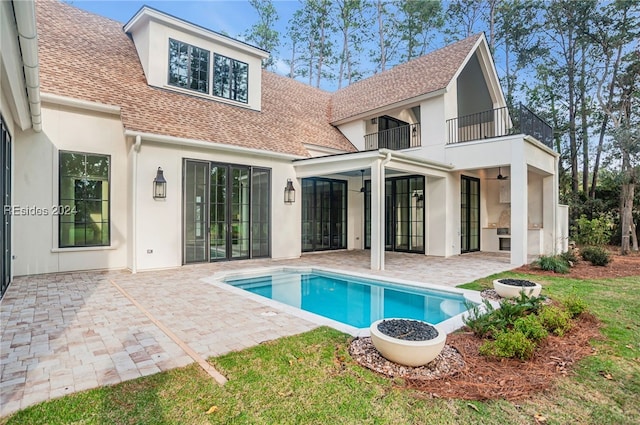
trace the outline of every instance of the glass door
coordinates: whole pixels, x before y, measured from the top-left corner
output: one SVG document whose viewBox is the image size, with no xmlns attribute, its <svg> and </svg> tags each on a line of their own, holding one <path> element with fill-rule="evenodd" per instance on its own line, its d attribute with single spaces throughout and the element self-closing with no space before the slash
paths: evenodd
<svg viewBox="0 0 640 425">
<path fill-rule="evenodd" d="M 209 234 L 209 260 L 213 261 L 227 258 L 228 211 L 227 210 L 227 181 L 228 171 L 226 166 L 212 165 L 209 177 L 210 186 L 208 192 L 210 194 L 209 207 L 209 223 L 210 227 Z"/>
<path fill-rule="evenodd" d="M 466 253 L 480 250 L 480 180 L 472 177 L 462 176 L 461 179 L 461 252 Z"/>
<path fill-rule="evenodd" d="M 208 252 L 208 219 L 207 221 L 209 200 L 208 194 L 209 170 L 209 163 L 197 161 L 185 160 L 184 165 L 184 227 L 183 231 L 184 235 L 184 263 L 203 262 L 208 261 L 209 256 Z"/>
<path fill-rule="evenodd" d="M 345 181 L 320 178 L 302 179 L 302 250 L 306 252 L 311 251 L 342 249 L 346 248 L 347 185 Z"/>
<path fill-rule="evenodd" d="M 270 169 L 190 160 L 184 160 L 184 263 L 267 257 L 270 255 L 270 228 L 271 224 L 270 207 Z"/>
<path fill-rule="evenodd" d="M 232 195 L 231 199 L 229 223 L 231 230 L 231 236 L 228 241 L 228 254 L 231 258 L 236 259 L 249 258 L 249 191 L 250 187 L 248 167 L 241 167 L 231 166 L 230 169 L 231 178 L 229 190 Z"/>
<path fill-rule="evenodd" d="M 11 138 L 5 125 L 3 120 L 0 119 L 0 191 L 2 211 L 2 221 L 0 225 L 0 257 L 1 261 L 0 270 L 0 298 L 3 296 L 11 281 L 11 215 L 7 210 L 11 205 Z"/>
</svg>

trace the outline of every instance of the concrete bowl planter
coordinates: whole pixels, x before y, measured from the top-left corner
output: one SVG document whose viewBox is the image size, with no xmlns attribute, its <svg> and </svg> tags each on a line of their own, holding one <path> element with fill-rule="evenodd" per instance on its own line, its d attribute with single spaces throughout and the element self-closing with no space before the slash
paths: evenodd
<svg viewBox="0 0 640 425">
<path fill-rule="evenodd" d="M 497 279 L 493 281 L 494 290 L 503 298 L 519 298 L 521 293 L 525 294 L 529 297 L 539 297 L 542 288 L 540 284 L 526 280 L 505 278 L 503 279 Z"/>
<path fill-rule="evenodd" d="M 446 333 L 440 332 L 432 325 L 423 321 L 408 319 L 393 318 L 389 319 L 383 319 L 373 322 L 370 327 L 370 333 L 373 344 L 383 357 L 393 362 L 407 366 L 416 367 L 424 365 L 434 360 L 440 353 L 444 347 L 446 340 Z"/>
</svg>

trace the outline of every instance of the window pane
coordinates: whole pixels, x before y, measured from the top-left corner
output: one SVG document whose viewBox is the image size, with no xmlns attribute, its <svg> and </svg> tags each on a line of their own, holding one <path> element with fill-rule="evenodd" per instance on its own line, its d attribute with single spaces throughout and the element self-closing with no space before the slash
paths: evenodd
<svg viewBox="0 0 640 425">
<path fill-rule="evenodd" d="M 208 94 L 209 51 L 175 40 L 169 39 L 169 67 L 168 84 L 186 88 Z"/>
<path fill-rule="evenodd" d="M 215 54 L 214 57 L 214 84 L 213 95 L 246 103 L 248 100 L 248 66 L 246 63 Z"/>
<path fill-rule="evenodd" d="M 60 152 L 59 161 L 59 204 L 69 206 L 70 214 L 60 214 L 59 219 L 59 247 L 65 247 L 98 246 L 109 245 L 109 177 L 110 157 L 105 155 L 99 155 L 65 152 Z"/>
</svg>

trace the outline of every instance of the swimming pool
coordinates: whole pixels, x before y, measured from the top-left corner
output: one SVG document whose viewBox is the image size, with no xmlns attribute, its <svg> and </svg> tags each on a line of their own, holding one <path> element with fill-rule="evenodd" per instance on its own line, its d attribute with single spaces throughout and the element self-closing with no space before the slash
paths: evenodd
<svg viewBox="0 0 640 425">
<path fill-rule="evenodd" d="M 461 324 L 460 314 L 466 312 L 465 301 L 478 302 L 472 291 L 468 291 L 432 285 L 417 286 L 395 281 L 322 269 L 296 268 L 283 267 L 274 269 L 225 274 L 217 279 L 223 284 L 311 313 L 345 325 L 352 334 L 354 329 L 368 328 L 371 323 L 378 319 L 397 317 L 416 319 L 438 324 L 457 318 L 458 328 Z"/>
</svg>

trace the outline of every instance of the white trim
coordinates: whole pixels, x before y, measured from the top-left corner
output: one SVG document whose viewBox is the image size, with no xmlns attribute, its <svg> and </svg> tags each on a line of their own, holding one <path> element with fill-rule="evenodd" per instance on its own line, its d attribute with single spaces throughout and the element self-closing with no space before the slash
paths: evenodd
<svg viewBox="0 0 640 425">
<path fill-rule="evenodd" d="M 265 59 L 271 56 L 269 52 L 248 44 L 223 35 L 202 27 L 167 14 L 144 5 L 123 27 L 124 32 L 129 33 L 133 31 L 147 20 L 151 19 L 161 23 L 189 33 L 226 46 L 243 51 L 249 54 Z"/>
<path fill-rule="evenodd" d="M 119 248 L 119 247 L 112 245 L 106 246 L 98 246 L 80 247 L 58 248 L 53 248 L 49 251 L 53 253 L 76 252 L 96 251 L 100 251 L 115 250 Z"/>
<path fill-rule="evenodd" d="M 230 145 L 193 139 L 184 138 L 130 130 L 125 130 L 124 135 L 130 137 L 140 136 L 143 141 L 155 142 L 183 146 L 195 147 L 200 148 L 225 151 L 235 153 L 246 154 L 267 157 L 285 160 L 292 160 L 306 158 L 302 156 L 268 151 L 257 149 Z"/>
<path fill-rule="evenodd" d="M 35 3 L 32 1 L 12 1 L 16 21 L 24 73 L 24 77 L 29 105 L 32 127 L 35 132 L 41 132 L 42 126 L 39 72 L 38 47 L 35 10 Z"/>
<path fill-rule="evenodd" d="M 386 112 L 392 109 L 397 109 L 405 107 L 412 104 L 418 104 L 423 101 L 442 95 L 449 90 L 447 88 L 443 88 L 427 93 L 393 103 L 385 105 L 354 115 L 331 122 L 332 125 L 336 126 L 361 119 L 366 119 L 376 117 L 382 112 Z"/>
<path fill-rule="evenodd" d="M 90 101 L 59 95 L 48 93 L 42 93 L 41 96 L 42 101 L 48 103 L 75 108 L 100 112 L 108 114 L 120 115 L 121 109 L 119 106 L 111 105 Z"/>
<path fill-rule="evenodd" d="M 373 151 L 364 151 L 333 156 L 320 157 L 300 159 L 293 164 L 294 168 L 303 166 L 334 163 L 351 161 L 355 159 L 384 159 L 390 155 L 392 161 L 414 165 L 425 166 L 443 171 L 450 171 L 455 167 L 452 165 L 413 156 L 396 151 L 384 149 Z"/>
<path fill-rule="evenodd" d="M 554 150 L 550 148 L 540 141 L 534 137 L 529 135 L 523 135 L 523 139 L 531 144 L 536 147 L 552 155 L 558 159 L 561 155 Z"/>
<path fill-rule="evenodd" d="M 219 96 L 214 95 L 208 92 L 206 93 L 188 89 L 168 84 L 164 84 L 162 88 L 173 91 L 183 94 L 197 97 L 211 101 L 214 101 L 237 107 L 259 112 L 261 111 L 261 109 L 252 107 L 248 102 L 242 102 L 229 99 Z M 210 70 L 208 75 L 213 75 L 212 71 Z"/>
<path fill-rule="evenodd" d="M 320 152 L 325 153 L 329 155 L 335 155 L 337 154 L 348 153 L 343 150 L 316 145 L 312 144 L 303 143 L 303 145 L 306 149 L 310 150 L 314 150 Z"/>
</svg>

